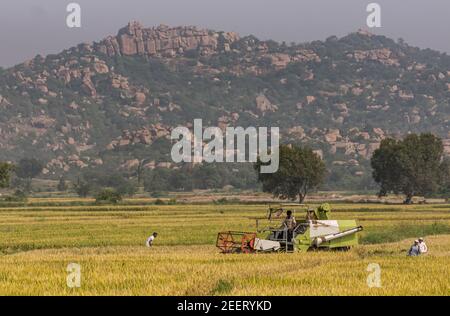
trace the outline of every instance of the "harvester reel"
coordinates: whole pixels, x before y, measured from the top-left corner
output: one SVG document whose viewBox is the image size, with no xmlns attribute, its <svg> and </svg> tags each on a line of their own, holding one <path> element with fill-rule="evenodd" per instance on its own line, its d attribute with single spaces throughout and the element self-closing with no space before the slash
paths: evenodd
<svg viewBox="0 0 450 316">
<path fill-rule="evenodd" d="M 255 252 L 254 248 L 254 244 L 256 236 L 256 233 L 237 232 L 231 231 L 226 232 L 222 232 L 218 233 L 216 245 L 221 251 L 223 253 L 251 253 Z"/>
<path fill-rule="evenodd" d="M 216 246 L 223 252 L 221 253 L 231 253 L 233 250 L 233 245 L 235 244 L 232 234 L 223 232 L 218 234 Z"/>
</svg>

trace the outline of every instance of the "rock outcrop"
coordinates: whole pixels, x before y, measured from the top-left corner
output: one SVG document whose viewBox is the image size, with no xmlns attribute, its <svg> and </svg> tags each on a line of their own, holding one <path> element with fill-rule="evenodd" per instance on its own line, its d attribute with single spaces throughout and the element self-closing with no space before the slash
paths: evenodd
<svg viewBox="0 0 450 316">
<path fill-rule="evenodd" d="M 235 32 L 215 32 L 194 27 L 171 27 L 164 25 L 151 28 L 144 28 L 139 22 L 130 22 L 127 27 L 120 30 L 117 36 L 112 36 L 108 37 L 99 43 L 95 44 L 95 50 L 109 56 L 122 56 L 145 55 L 151 56 L 174 57 L 182 55 L 189 51 L 197 51 L 202 55 L 209 55 L 221 51 L 226 51 L 230 50 L 230 45 L 240 38 Z"/>
<path fill-rule="evenodd" d="M 274 112 L 278 110 L 278 107 L 270 102 L 270 100 L 263 94 L 261 94 L 256 97 L 256 106 L 259 111 L 264 114 L 264 113 L 269 112 Z"/>
<path fill-rule="evenodd" d="M 348 54 L 347 56 L 354 59 L 359 62 L 367 60 L 376 61 L 389 66 L 399 66 L 399 62 L 397 58 L 393 57 L 392 51 L 387 48 L 383 48 L 381 49 L 369 50 L 365 51 L 361 50 L 357 50 L 353 52 Z"/>
</svg>

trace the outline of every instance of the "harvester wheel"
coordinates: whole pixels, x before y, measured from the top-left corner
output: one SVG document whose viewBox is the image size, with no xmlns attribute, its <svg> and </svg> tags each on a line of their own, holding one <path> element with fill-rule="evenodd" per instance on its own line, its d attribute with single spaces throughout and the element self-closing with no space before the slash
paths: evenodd
<svg viewBox="0 0 450 316">
<path fill-rule="evenodd" d="M 345 246 L 341 247 L 335 248 L 337 251 L 346 252 L 350 250 L 352 248 L 349 246 Z"/>
</svg>

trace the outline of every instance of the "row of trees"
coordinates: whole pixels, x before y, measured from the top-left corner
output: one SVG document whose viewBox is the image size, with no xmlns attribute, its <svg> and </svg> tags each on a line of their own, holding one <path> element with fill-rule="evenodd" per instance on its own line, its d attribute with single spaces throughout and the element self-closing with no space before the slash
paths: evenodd
<svg viewBox="0 0 450 316">
<path fill-rule="evenodd" d="M 104 171 L 98 170 L 87 170 L 74 181 L 74 188 L 78 195 L 83 197 L 94 194 L 100 191 L 104 188 L 114 189 L 118 194 L 131 196 L 136 193 L 137 189 L 143 185 L 145 192 L 189 191 L 196 189 L 219 189 L 229 186 L 240 189 L 245 189 L 254 188 L 257 184 L 257 177 L 253 169 L 251 164 L 238 166 L 221 164 L 206 164 L 193 167 L 187 164 L 177 169 L 158 168 L 153 170 L 148 170 L 140 172 L 138 177 L 131 177 L 117 173 L 109 174 Z M 239 173 L 239 177 L 234 176 Z"/>
<path fill-rule="evenodd" d="M 149 192 L 178 190 L 187 191 L 194 189 L 218 189 L 228 185 L 240 188 L 249 188 L 254 186 L 257 181 L 261 182 L 263 190 L 283 199 L 298 200 L 301 204 L 308 193 L 320 187 L 323 183 L 327 173 L 325 163 L 311 149 L 282 144 L 279 149 L 279 169 L 276 173 L 268 174 L 260 172 L 262 164 L 261 160 L 254 164 L 254 171 L 246 167 L 239 169 L 231 168 L 221 164 L 212 165 L 208 164 L 192 167 L 186 165 L 179 169 L 157 169 L 146 172 L 143 176 L 144 189 Z M 380 187 L 379 196 L 384 196 L 390 193 L 405 194 L 405 203 L 411 203 L 414 195 L 430 196 L 436 194 L 450 192 L 450 160 L 444 157 L 444 147 L 441 139 L 431 134 L 412 134 L 401 140 L 388 138 L 382 141 L 379 149 L 375 151 L 371 159 L 374 180 Z M 138 180 L 134 180 L 118 174 L 106 175 L 102 172 L 90 170 L 80 177 L 75 182 L 73 187 L 79 196 L 87 196 L 95 193 L 100 196 L 106 195 L 111 196 L 117 201 L 123 195 L 134 195 L 139 185 Z M 0 163 L 0 188 L 8 187 L 13 171 L 20 180 L 31 184 L 31 179 L 40 174 L 43 167 L 41 163 L 34 159 L 22 159 L 16 166 L 6 163 Z M 57 189 L 64 190 L 68 189 L 65 182 L 62 178 Z M 245 173 L 245 177 L 234 177 L 233 172 Z"/>
<path fill-rule="evenodd" d="M 251 164 L 225 164 L 206 164 L 193 167 L 187 164 L 177 169 L 170 169 L 160 168 L 143 172 L 138 177 L 131 175 L 117 173 L 109 170 L 93 169 L 84 170 L 77 178 L 72 179 L 70 187 L 65 177 L 61 177 L 57 186 L 58 191 L 65 191 L 72 189 L 81 197 L 94 196 L 99 194 L 106 189 L 110 189 L 121 196 L 131 196 L 135 194 L 139 187 L 143 185 L 145 191 L 150 192 L 181 191 L 191 191 L 195 189 L 219 189 L 229 186 L 239 189 L 247 189 L 254 188 L 257 184 L 257 177 Z M 5 162 L 0 165 L 0 187 L 7 187 L 11 184 L 22 192 L 31 192 L 31 180 L 40 174 L 43 168 L 42 163 L 34 159 L 24 159 L 14 166 Z"/>
<path fill-rule="evenodd" d="M 144 189 L 149 192 L 160 191 L 190 191 L 194 189 L 220 189 L 229 186 L 239 189 L 247 189 L 254 188 L 257 184 L 257 176 L 254 171 L 251 164 L 230 164 L 217 163 L 213 164 L 204 164 L 193 167 L 188 164 L 178 169 L 155 169 L 147 172 L 144 176 Z"/>
<path fill-rule="evenodd" d="M 17 187 L 19 187 L 26 191 L 29 191 L 31 187 L 31 180 L 36 177 L 42 172 L 43 168 L 43 164 L 36 159 L 32 158 L 25 158 L 20 160 L 18 164 L 16 165 L 4 162 L 0 162 L 0 188 L 5 188 L 9 187 L 13 173 L 16 175 L 15 183 Z"/>
<path fill-rule="evenodd" d="M 90 195 L 97 195 L 101 193 L 106 189 L 111 189 L 117 194 L 121 196 L 133 196 L 137 192 L 138 186 L 137 182 L 129 179 L 119 174 L 105 174 L 101 172 L 91 170 L 78 177 L 74 182 L 73 187 L 76 193 L 81 197 L 86 197 Z"/>
</svg>

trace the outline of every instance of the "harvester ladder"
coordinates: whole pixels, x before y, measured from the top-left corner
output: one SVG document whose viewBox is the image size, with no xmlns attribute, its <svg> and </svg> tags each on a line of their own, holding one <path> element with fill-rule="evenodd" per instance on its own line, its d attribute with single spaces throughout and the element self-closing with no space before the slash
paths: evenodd
<svg viewBox="0 0 450 316">
<path fill-rule="evenodd" d="M 285 231 L 285 246 L 286 244 L 285 248 L 285 252 L 288 253 L 293 253 L 294 251 L 293 247 L 293 243 L 289 241 L 289 229 L 286 228 Z M 291 251 L 290 246 L 292 246 L 292 250 Z"/>
</svg>

